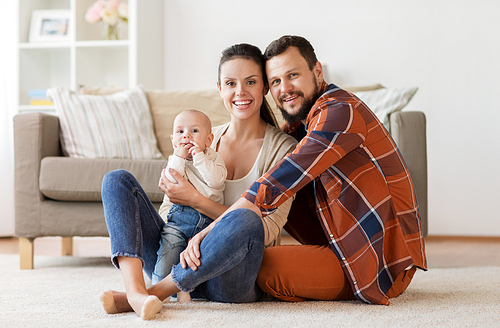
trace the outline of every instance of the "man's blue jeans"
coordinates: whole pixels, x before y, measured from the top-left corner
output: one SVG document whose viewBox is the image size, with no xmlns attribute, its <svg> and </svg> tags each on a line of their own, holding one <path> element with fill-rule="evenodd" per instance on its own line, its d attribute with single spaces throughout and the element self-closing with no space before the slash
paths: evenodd
<svg viewBox="0 0 500 328">
<path fill-rule="evenodd" d="M 185 249 L 190 238 L 208 226 L 213 220 L 192 208 L 188 206 L 177 205 L 175 203 L 170 209 L 167 218 L 167 224 L 165 224 L 161 235 L 160 246 L 157 255 L 157 260 L 154 271 L 152 275 L 152 283 L 156 284 L 164 278 L 170 273 L 173 266 L 179 263 L 180 253 Z"/>
<path fill-rule="evenodd" d="M 227 302 L 252 302 L 260 299 L 263 293 L 257 285 L 256 280 L 262 261 L 264 250 L 264 233 L 262 221 L 257 214 L 247 209 L 239 209 L 225 215 L 204 239 L 200 246 L 201 264 L 196 271 L 184 269 L 178 264 L 172 270 L 171 274 L 178 288 L 187 292 L 192 291 L 212 301 Z M 102 197 L 105 217 L 111 242 L 112 262 L 118 268 L 117 256 L 140 258 L 143 263 L 143 269 L 150 279 L 156 263 L 162 230 L 165 223 L 158 213 L 142 188 L 132 174 L 124 170 L 116 170 L 106 173 L 102 183 Z"/>
</svg>

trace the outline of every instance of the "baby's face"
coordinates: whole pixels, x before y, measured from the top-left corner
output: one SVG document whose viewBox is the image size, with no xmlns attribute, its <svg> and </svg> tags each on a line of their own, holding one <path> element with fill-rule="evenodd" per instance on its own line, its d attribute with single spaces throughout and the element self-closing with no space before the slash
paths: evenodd
<svg viewBox="0 0 500 328">
<path fill-rule="evenodd" d="M 208 126 L 205 119 L 202 114 L 194 112 L 184 112 L 177 116 L 174 122 L 174 126 L 173 135 L 171 136 L 172 142 L 174 147 L 195 143 L 199 146 L 201 151 L 204 151 L 206 147 L 209 147 L 211 143 L 211 139 L 207 137 L 211 134 L 210 126 Z"/>
</svg>

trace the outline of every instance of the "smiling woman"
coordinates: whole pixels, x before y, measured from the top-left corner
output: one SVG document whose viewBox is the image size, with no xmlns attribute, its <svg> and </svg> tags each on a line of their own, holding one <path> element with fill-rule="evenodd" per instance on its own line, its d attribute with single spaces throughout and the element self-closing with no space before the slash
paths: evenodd
<svg viewBox="0 0 500 328">
<path fill-rule="evenodd" d="M 3 46 L 0 55 L 0 140 L 3 140 L 0 144 L 0 171 L 6 173 L 0 184 L 1 190 L 11 191 L 4 193 L 4 197 L 0 198 L 0 207 L 3 213 L 0 217 L 0 236 L 12 236 L 14 232 L 14 165 L 12 120 L 15 112 L 14 85 L 11 81 L 15 81 L 15 40 L 17 33 L 12 33 L 14 27 L 16 27 L 15 21 L 15 17 L 16 2 L 6 1 L 0 2 L 0 42 Z"/>
</svg>

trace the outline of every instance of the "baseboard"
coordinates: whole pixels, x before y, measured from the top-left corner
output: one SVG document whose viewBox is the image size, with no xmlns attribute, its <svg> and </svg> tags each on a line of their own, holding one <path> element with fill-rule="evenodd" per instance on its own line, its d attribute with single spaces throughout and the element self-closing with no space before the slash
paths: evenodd
<svg viewBox="0 0 500 328">
<path fill-rule="evenodd" d="M 424 238 L 425 241 L 431 241 L 436 242 L 443 241 L 451 241 L 455 242 L 459 241 L 464 242 L 496 242 L 500 243 L 500 236 L 470 236 L 440 235 L 429 235 Z"/>
</svg>

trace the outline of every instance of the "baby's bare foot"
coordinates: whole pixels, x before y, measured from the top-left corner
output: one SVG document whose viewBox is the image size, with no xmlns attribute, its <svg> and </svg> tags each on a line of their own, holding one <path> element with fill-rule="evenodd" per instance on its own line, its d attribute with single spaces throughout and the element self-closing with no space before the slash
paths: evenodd
<svg viewBox="0 0 500 328">
<path fill-rule="evenodd" d="M 152 319 L 155 315 L 161 311 L 163 304 L 156 296 L 152 295 L 151 295 L 146 298 L 146 299 L 143 304 L 141 311 L 141 318 L 144 320 L 148 320 Z"/>
<path fill-rule="evenodd" d="M 187 303 L 191 302 L 191 300 L 190 293 L 184 292 L 178 292 L 177 294 L 177 298 L 178 302 L 183 303 Z"/>
</svg>

